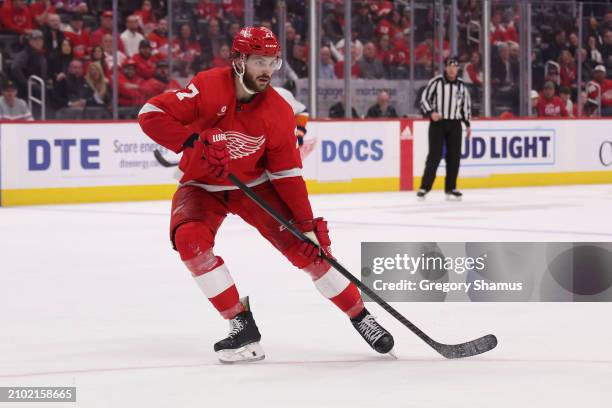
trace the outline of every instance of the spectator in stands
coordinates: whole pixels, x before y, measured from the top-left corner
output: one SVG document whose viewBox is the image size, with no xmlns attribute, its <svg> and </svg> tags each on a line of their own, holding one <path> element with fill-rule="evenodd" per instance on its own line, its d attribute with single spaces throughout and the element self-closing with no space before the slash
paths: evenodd
<svg viewBox="0 0 612 408">
<path fill-rule="evenodd" d="M 155 17 L 152 11 L 152 5 L 151 0 L 143 0 L 142 3 L 141 8 L 133 13 L 137 18 L 139 27 L 142 32 L 146 34 L 150 32 L 154 29 L 155 23 Z"/>
<path fill-rule="evenodd" d="M 587 43 L 587 61 L 593 68 L 598 65 L 603 64 L 603 57 L 601 53 L 598 48 L 597 39 L 593 36 L 589 36 Z"/>
<path fill-rule="evenodd" d="M 87 3 L 83 0 L 53 0 L 56 7 L 59 11 L 61 9 L 65 13 L 71 13 L 76 12 L 80 14 L 85 14 L 88 12 L 88 8 Z"/>
<path fill-rule="evenodd" d="M 358 55 L 359 53 L 356 45 L 351 46 L 351 57 L 352 61 L 351 68 L 351 77 L 356 78 L 360 77 L 360 73 L 358 61 Z M 342 60 L 336 63 L 334 68 L 336 77 L 340 79 L 344 78 L 344 61 Z"/>
<path fill-rule="evenodd" d="M 53 101 L 59 110 L 57 115 L 61 118 L 76 118 L 81 112 L 86 105 L 88 99 L 92 98 L 93 91 L 86 82 L 83 75 L 83 65 L 81 61 L 77 59 L 73 59 L 70 63 L 66 75 L 56 83 L 53 93 Z"/>
<path fill-rule="evenodd" d="M 595 38 L 596 40 L 597 46 L 599 46 L 603 43 L 603 39 L 600 32 L 599 27 L 599 23 L 596 17 L 592 16 L 589 19 L 588 34 L 589 38 L 591 36 Z"/>
<path fill-rule="evenodd" d="M 125 52 L 128 57 L 132 57 L 139 52 L 139 45 L 141 41 L 145 39 L 143 35 L 138 31 L 139 27 L 139 18 L 135 15 L 129 15 L 126 20 L 126 29 L 121 33 L 120 37 L 125 49 Z"/>
<path fill-rule="evenodd" d="M 319 68 L 320 79 L 337 79 L 336 75 L 334 71 L 334 65 L 329 47 L 323 46 L 320 50 L 320 70 Z"/>
<path fill-rule="evenodd" d="M 107 34 L 112 35 L 112 26 L 113 16 L 112 11 L 103 11 L 101 20 L 100 27 L 94 31 L 91 35 L 91 46 L 97 46 L 102 45 L 102 41 L 103 37 Z M 120 37 L 119 32 L 117 35 L 117 45 L 119 49 L 123 52 L 125 51 L 123 44 Z"/>
<path fill-rule="evenodd" d="M 492 79 L 492 84 L 499 87 L 504 88 L 505 91 L 509 91 L 515 88 L 518 80 L 518 63 L 511 58 L 510 53 L 510 49 L 508 45 L 504 43 L 500 43 L 497 48 L 498 53 L 496 58 L 493 59 L 492 64 L 492 71 L 491 75 Z"/>
<path fill-rule="evenodd" d="M 357 10 L 358 14 L 353 20 L 353 30 L 357 33 L 357 37 L 360 41 L 364 42 L 372 40 L 374 38 L 375 30 L 375 25 L 369 12 L 369 8 L 367 2 L 365 1 L 357 4 Z"/>
<path fill-rule="evenodd" d="M 17 86 L 18 94 L 23 95 L 27 95 L 27 83 L 28 79 L 31 75 L 35 75 L 41 78 L 46 82 L 48 77 L 48 66 L 44 51 L 44 42 L 42 32 L 38 30 L 32 30 L 27 37 L 27 44 L 25 48 L 16 55 L 12 63 L 10 71 L 10 76 Z"/>
<path fill-rule="evenodd" d="M 176 59 L 176 63 L 175 68 L 181 77 L 189 77 L 193 75 L 197 69 L 196 66 L 199 66 L 202 56 L 202 49 L 195 37 L 189 24 L 184 23 L 180 25 L 178 38 L 175 39 L 173 45 L 173 52 Z"/>
<path fill-rule="evenodd" d="M 298 77 L 299 78 L 304 78 L 308 77 L 308 68 L 306 60 L 306 54 L 305 45 L 297 38 L 293 44 L 293 48 L 287 50 L 292 51 L 291 55 L 287 59 L 288 64 Z"/>
<path fill-rule="evenodd" d="M 560 97 L 555 95 L 555 86 L 551 81 L 547 81 L 544 85 L 543 91 L 537 105 L 538 117 L 568 117 L 569 115 L 564 102 Z"/>
<path fill-rule="evenodd" d="M 142 90 L 145 95 L 145 100 L 155 95 L 165 92 L 173 91 L 181 88 L 180 84 L 175 80 L 171 80 L 169 76 L 169 70 L 168 63 L 162 60 L 157 63 L 155 72 L 153 78 L 150 79 L 144 82 L 142 86 Z"/>
<path fill-rule="evenodd" d="M 44 39 L 44 47 L 45 51 L 49 53 L 54 51 L 60 47 L 64 38 L 64 34 L 61 28 L 61 22 L 60 18 L 58 14 L 49 14 L 46 20 L 46 24 L 41 29 Z"/>
<path fill-rule="evenodd" d="M 28 8 L 25 3 L 25 0 L 11 0 L 13 1 L 6 0 L 0 9 L 0 21 L 4 31 L 7 31 L 19 34 L 26 34 L 31 32 L 33 28 L 32 19 Z"/>
<path fill-rule="evenodd" d="M 428 32 L 425 37 L 424 41 L 418 44 L 415 50 L 415 54 L 416 64 L 423 66 L 424 68 L 428 68 L 431 66 L 433 59 L 433 51 L 434 43 L 432 34 Z"/>
<path fill-rule="evenodd" d="M 577 34 L 575 32 L 571 32 L 569 35 L 569 42 L 568 49 L 571 54 L 575 59 L 576 57 L 576 52 L 579 48 L 580 47 Z"/>
<path fill-rule="evenodd" d="M 241 27 L 240 23 L 237 22 L 233 22 L 229 24 L 227 31 L 226 37 L 226 41 L 227 45 L 232 43 L 235 36 L 237 34 Z M 261 26 L 265 26 L 271 30 L 272 30 L 272 25 L 270 21 L 265 20 L 261 22 Z"/>
<path fill-rule="evenodd" d="M 105 76 L 103 69 L 99 62 L 93 62 L 88 65 L 87 73 L 85 76 L 85 80 L 93 92 L 91 96 L 86 103 L 87 106 L 97 107 L 101 107 L 105 108 L 108 107 L 111 100 L 111 94 L 108 81 Z"/>
<path fill-rule="evenodd" d="M 143 79 L 136 75 L 136 62 L 132 59 L 126 59 L 118 76 L 118 105 L 121 107 L 139 107 L 144 103 L 145 97 L 141 88 L 143 83 Z"/>
<path fill-rule="evenodd" d="M 198 18 L 208 22 L 212 18 L 222 18 L 222 9 L 218 6 L 214 0 L 201 0 L 199 4 L 196 7 L 196 14 Z"/>
<path fill-rule="evenodd" d="M 211 67 L 232 67 L 230 48 L 229 44 L 223 44 L 219 50 L 219 55 L 215 56 L 212 62 Z"/>
<path fill-rule="evenodd" d="M 401 15 L 398 10 L 394 10 L 389 13 L 386 18 L 382 19 L 377 26 L 375 31 L 377 36 L 387 35 L 392 39 L 398 31 L 403 31 L 403 28 L 401 26 Z"/>
<path fill-rule="evenodd" d="M 68 38 L 64 38 L 61 44 L 61 47 L 53 51 L 49 57 L 48 62 L 48 73 L 51 80 L 56 82 L 62 79 L 67 71 L 70 63 L 74 59 L 72 46 L 70 41 Z"/>
<path fill-rule="evenodd" d="M 100 64 L 106 77 L 109 78 L 112 74 L 109 70 L 109 68 L 106 63 L 106 59 L 102 47 L 98 45 L 92 48 L 90 56 L 89 63 L 93 63 L 96 62 Z M 84 68 L 87 72 L 88 67 Z"/>
<path fill-rule="evenodd" d="M 394 107 L 390 105 L 390 98 L 388 93 L 384 91 L 380 91 L 377 96 L 377 103 L 371 106 L 367 111 L 366 118 L 397 118 L 398 116 L 396 111 Z"/>
<path fill-rule="evenodd" d="M 571 117 L 573 116 L 574 108 L 573 103 L 571 99 L 571 90 L 570 88 L 565 86 L 561 86 L 559 90 L 559 95 L 564 104 L 570 118 Z"/>
<path fill-rule="evenodd" d="M 601 51 L 604 64 L 607 68 L 612 68 L 612 29 L 605 29 L 603 36 L 603 43 L 601 47 Z"/>
<path fill-rule="evenodd" d="M 343 17 L 344 12 L 342 4 L 336 4 L 334 10 L 325 14 L 323 18 L 322 26 L 325 32 L 333 42 L 336 42 L 343 38 L 344 34 L 343 25 L 344 18 Z"/>
<path fill-rule="evenodd" d="M 112 38 L 112 34 L 105 34 L 102 38 L 102 47 L 104 51 L 104 56 L 107 67 L 109 71 L 113 69 L 113 62 L 114 60 L 113 55 Z M 124 53 L 119 50 L 116 55 L 117 59 L 117 66 L 120 67 L 122 66 L 127 57 Z"/>
<path fill-rule="evenodd" d="M 365 44 L 362 58 L 358 61 L 360 78 L 369 79 L 382 79 L 384 75 L 384 71 L 383 66 L 381 61 L 376 58 L 376 47 L 373 42 L 369 42 Z"/>
<path fill-rule="evenodd" d="M 408 78 L 409 73 L 410 57 L 409 42 L 404 38 L 404 34 L 400 31 L 397 31 L 393 39 L 393 47 L 391 56 L 390 75 L 391 78 Z"/>
<path fill-rule="evenodd" d="M 549 45 L 547 49 L 544 54 L 545 58 L 545 61 L 557 61 L 562 51 L 568 49 L 567 41 L 566 38 L 566 34 L 564 30 L 557 30 L 555 33 L 555 38 L 553 43 Z"/>
<path fill-rule="evenodd" d="M 472 84 L 478 86 L 482 86 L 483 75 L 481 57 L 479 51 L 472 51 L 470 58 L 470 62 L 465 65 L 463 72 L 463 81 L 467 84 Z"/>
<path fill-rule="evenodd" d="M 329 117 L 332 118 L 345 118 L 345 107 L 342 101 L 340 101 L 330 107 L 329 113 Z M 352 114 L 352 118 L 357 119 L 361 118 L 360 117 L 357 112 L 354 106 L 352 106 L 351 110 Z"/>
<path fill-rule="evenodd" d="M 587 117 L 592 116 L 594 110 L 593 105 L 589 102 L 587 92 L 581 91 L 577 103 L 573 107 L 573 113 L 574 117 Z M 582 105 L 582 112 L 580 116 L 578 110 L 579 105 Z"/>
<path fill-rule="evenodd" d="M 52 4 L 52 0 L 43 0 L 37 1 L 35 0 L 30 4 L 29 9 L 33 24 L 33 28 L 41 29 L 47 25 L 48 19 L 50 15 L 56 13 L 56 8 Z"/>
<path fill-rule="evenodd" d="M 228 41 L 221 31 L 221 26 L 219 20 L 215 18 L 213 18 L 208 22 L 206 34 L 201 37 L 199 44 L 191 45 L 188 47 L 195 50 L 197 45 L 197 52 L 202 55 L 202 59 L 207 63 L 210 63 L 218 53 L 220 46 Z M 191 37 L 191 30 L 188 38 L 190 43 L 195 42 L 195 36 Z M 287 42 L 287 51 L 292 49 L 291 45 Z M 184 30 L 183 25 L 181 25 L 180 31 Z"/>
<path fill-rule="evenodd" d="M 601 116 L 607 117 L 612 116 L 612 80 L 607 78 L 606 68 L 602 65 L 599 65 L 595 67 L 593 74 L 593 81 L 597 83 L 600 87 L 592 86 L 588 86 L 588 96 L 589 102 L 595 106 L 599 106 L 601 98 Z"/>
<path fill-rule="evenodd" d="M 13 81 L 9 81 L 4 84 L 1 97 L 0 98 L 0 121 L 26 120 L 31 121 L 33 118 L 27 104 L 24 100 L 17 97 L 17 87 Z"/>
<path fill-rule="evenodd" d="M 576 63 L 569 50 L 563 50 L 560 55 L 559 59 L 560 71 L 560 83 L 562 87 L 574 88 L 575 89 L 577 85 L 576 83 L 577 75 Z"/>
<path fill-rule="evenodd" d="M 83 28 L 83 17 L 79 12 L 74 12 L 71 16 L 69 25 L 64 32 L 66 38 L 70 39 L 73 49 L 73 53 L 76 58 L 82 59 L 90 52 L 91 44 L 89 29 Z"/>
<path fill-rule="evenodd" d="M 498 45 L 501 43 L 506 43 L 509 39 L 507 35 L 506 27 L 503 23 L 503 14 L 501 9 L 496 9 L 492 12 L 490 29 L 491 43 L 494 45 Z"/>
<path fill-rule="evenodd" d="M 147 38 L 149 41 L 153 50 L 158 53 L 165 58 L 168 54 L 168 24 L 167 19 L 163 18 L 158 21 L 157 26 L 153 31 L 148 34 Z"/>
<path fill-rule="evenodd" d="M 384 35 L 379 38 L 379 44 L 377 48 L 377 58 L 382 62 L 385 73 L 384 77 L 388 79 L 391 75 L 391 66 L 393 59 L 393 51 L 391 46 L 390 39 L 388 35 Z"/>
<path fill-rule="evenodd" d="M 162 60 L 160 54 L 153 55 L 151 45 L 148 40 L 142 40 L 139 46 L 139 53 L 134 56 L 133 59 L 136 65 L 136 74 L 142 78 L 146 80 L 152 77 L 154 73 L 157 61 Z"/>
</svg>

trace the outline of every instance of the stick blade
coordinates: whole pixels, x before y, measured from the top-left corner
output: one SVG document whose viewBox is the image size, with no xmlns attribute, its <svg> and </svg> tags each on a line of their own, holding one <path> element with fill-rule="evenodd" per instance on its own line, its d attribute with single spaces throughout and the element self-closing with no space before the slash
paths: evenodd
<svg viewBox="0 0 612 408">
<path fill-rule="evenodd" d="M 455 359 L 469 357 L 487 352 L 495 348 L 498 343 L 497 339 L 494 335 L 490 334 L 465 343 L 454 345 L 448 345 L 440 344 L 436 349 L 441 355 L 448 359 Z"/>
</svg>

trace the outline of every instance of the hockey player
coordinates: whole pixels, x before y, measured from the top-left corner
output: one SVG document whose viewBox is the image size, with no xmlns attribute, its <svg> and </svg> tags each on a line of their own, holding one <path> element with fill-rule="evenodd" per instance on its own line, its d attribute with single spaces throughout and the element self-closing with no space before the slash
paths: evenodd
<svg viewBox="0 0 612 408">
<path fill-rule="evenodd" d="M 388 353 L 393 348 L 393 338 L 366 310 L 356 286 L 323 261 L 319 251 L 330 254 L 330 242 L 326 220 L 313 216 L 304 180 L 301 175 L 301 161 L 298 153 L 293 112 L 289 106 L 270 85 L 271 75 L 281 67 L 280 46 L 272 31 L 262 27 L 245 27 L 236 34 L 232 46 L 232 68 L 216 68 L 198 73 L 185 89 L 154 96 L 142 107 L 138 119 L 143 131 L 159 144 L 177 153 L 183 152 L 179 167 L 184 173 L 173 199 L 170 226 L 170 237 L 175 249 L 201 289 L 222 317 L 229 320 L 230 330 L 228 337 L 216 343 L 214 349 L 223 363 L 262 360 L 265 354 L 259 343 L 261 337 L 246 298 L 240 299 L 237 288 L 223 260 L 213 252 L 216 233 L 228 213 L 236 214 L 251 225 L 293 264 L 310 275 L 316 288 L 350 318 L 354 327 L 373 349 L 381 353 Z M 278 224 L 226 178 L 229 171 L 241 179 L 276 210 L 309 236 L 318 247 L 300 241 Z"/>
</svg>

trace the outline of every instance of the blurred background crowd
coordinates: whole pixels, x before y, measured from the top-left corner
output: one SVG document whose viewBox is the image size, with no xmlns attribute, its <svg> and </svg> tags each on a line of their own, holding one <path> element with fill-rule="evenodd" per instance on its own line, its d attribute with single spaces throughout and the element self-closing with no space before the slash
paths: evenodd
<svg viewBox="0 0 612 408">
<path fill-rule="evenodd" d="M 245 22 L 269 27 L 282 39 L 286 62 L 276 82 L 291 90 L 304 103 L 308 102 L 309 75 L 315 75 L 319 85 L 317 117 L 346 117 L 342 93 L 344 88 L 345 4 L 343 0 L 318 0 L 318 43 L 314 49 L 309 42 L 309 2 L 301 0 L 123 0 L 118 2 L 117 15 L 113 15 L 112 2 L 107 0 L 0 0 L 0 83 L 2 90 L 0 101 L 0 118 L 4 120 L 134 118 L 142 104 L 152 95 L 181 88 L 200 70 L 231 65 L 230 49 L 233 36 Z M 520 116 L 612 116 L 612 5 L 607 1 L 528 1 L 528 14 L 519 9 L 520 1 L 492 1 L 489 28 L 490 116 L 507 117 Z M 353 84 L 351 117 L 418 116 L 419 92 L 431 77 L 439 73 L 440 60 L 454 53 L 461 62 L 461 78 L 469 85 L 473 101 L 474 116 L 484 116 L 483 92 L 485 66 L 481 0 L 385 1 L 387 0 L 351 1 L 351 80 Z M 315 48 L 319 66 L 311 67 L 307 58 Z M 529 15 L 530 25 L 520 18 Z M 115 19 L 117 36 L 112 38 Z M 522 29 L 530 32 L 521 38 Z M 117 95 L 113 97 L 115 83 Z"/>
</svg>

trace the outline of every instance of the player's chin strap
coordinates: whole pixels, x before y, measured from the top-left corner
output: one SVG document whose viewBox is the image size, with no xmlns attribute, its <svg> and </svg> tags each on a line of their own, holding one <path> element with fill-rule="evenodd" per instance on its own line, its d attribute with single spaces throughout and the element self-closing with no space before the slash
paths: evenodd
<svg viewBox="0 0 612 408">
<path fill-rule="evenodd" d="M 235 61 L 236 60 L 232 61 L 233 70 L 238 77 L 241 85 L 245 92 L 246 92 L 251 95 L 253 95 L 258 92 L 249 89 L 244 83 L 243 78 L 246 71 L 245 60 L 244 56 L 241 56 L 240 59 L 241 70 L 239 70 Z"/>
</svg>

